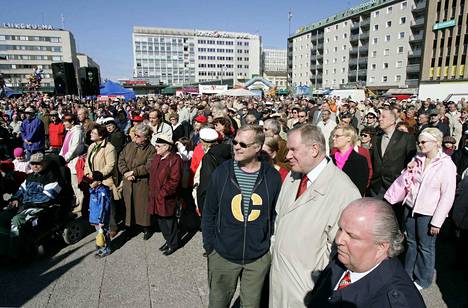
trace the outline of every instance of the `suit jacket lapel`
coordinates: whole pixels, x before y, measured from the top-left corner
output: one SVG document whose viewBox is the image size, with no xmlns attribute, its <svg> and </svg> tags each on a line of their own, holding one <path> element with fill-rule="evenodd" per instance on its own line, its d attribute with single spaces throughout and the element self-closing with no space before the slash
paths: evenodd
<svg viewBox="0 0 468 308">
<path fill-rule="evenodd" d="M 381 148 L 383 135 L 378 135 L 380 136 L 377 136 L 376 142 L 376 146 L 379 157 L 382 161 L 383 157 L 383 156 Z"/>
</svg>

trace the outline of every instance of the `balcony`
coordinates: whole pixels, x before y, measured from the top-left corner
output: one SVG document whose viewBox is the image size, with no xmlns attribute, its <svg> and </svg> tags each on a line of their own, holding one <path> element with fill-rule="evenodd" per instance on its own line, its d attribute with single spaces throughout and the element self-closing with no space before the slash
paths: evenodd
<svg viewBox="0 0 468 308">
<path fill-rule="evenodd" d="M 357 74 L 357 70 L 351 70 L 348 72 L 348 76 L 350 76 L 355 77 Z"/>
<path fill-rule="evenodd" d="M 416 73 L 420 71 L 420 65 L 418 64 L 409 64 L 411 65 L 407 65 L 407 70 L 405 70 L 409 73 Z"/>
<path fill-rule="evenodd" d="M 425 18 L 423 17 L 419 17 L 421 18 L 417 18 L 413 23 L 412 21 L 411 28 L 423 28 L 425 23 Z"/>
<path fill-rule="evenodd" d="M 411 42 L 418 42 L 422 41 L 424 37 L 423 35 L 423 31 L 420 31 L 418 34 L 414 35 L 410 41 Z"/>
<path fill-rule="evenodd" d="M 353 30 L 357 30 L 359 27 L 360 26 L 358 22 L 354 22 L 351 26 L 351 32 Z"/>
<path fill-rule="evenodd" d="M 362 41 L 364 40 L 368 40 L 369 38 L 369 33 L 362 33 L 360 36 L 360 40 Z"/>
<path fill-rule="evenodd" d="M 355 34 L 350 36 L 350 40 L 351 42 L 354 41 L 358 41 L 359 37 L 359 34 Z"/>
<path fill-rule="evenodd" d="M 354 47 L 350 49 L 350 55 L 353 54 L 357 54 L 358 52 L 358 47 Z"/>
<path fill-rule="evenodd" d="M 360 24 L 361 28 L 367 28 L 365 29 L 369 28 L 370 24 L 370 19 L 366 19 L 362 21 L 361 22 Z"/>
<path fill-rule="evenodd" d="M 425 0 L 424 0 L 417 2 L 416 5 L 412 11 L 413 14 L 422 13 L 424 13 L 427 5 L 427 1 Z"/>
<path fill-rule="evenodd" d="M 412 51 L 411 50 L 408 57 L 411 58 L 416 58 L 421 57 L 422 54 L 421 49 L 416 49 Z"/>
<path fill-rule="evenodd" d="M 419 84 L 419 80 L 417 79 L 406 79 L 406 85 L 410 88 L 417 88 Z"/>
<path fill-rule="evenodd" d="M 362 56 L 362 54 L 366 54 L 368 53 L 368 49 L 369 49 L 367 45 L 359 47 L 359 52 Z"/>
</svg>

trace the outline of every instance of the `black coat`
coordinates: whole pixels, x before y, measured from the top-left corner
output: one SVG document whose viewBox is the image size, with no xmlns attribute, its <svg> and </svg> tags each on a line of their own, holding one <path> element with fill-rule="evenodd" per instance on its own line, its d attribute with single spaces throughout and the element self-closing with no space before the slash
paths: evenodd
<svg viewBox="0 0 468 308">
<path fill-rule="evenodd" d="M 348 176 L 356 186 L 359 190 L 362 197 L 365 194 L 367 186 L 369 174 L 369 170 L 368 166 L 367 159 L 353 150 L 344 165 L 342 171 L 348 175 Z M 334 155 L 332 155 L 332 159 L 334 164 L 336 165 L 336 161 Z"/>
<path fill-rule="evenodd" d="M 395 130 L 389 142 L 384 156 L 382 156 L 381 146 L 382 142 L 382 134 L 379 134 L 376 138 L 375 143 L 371 152 L 371 157 L 373 169 L 373 174 L 370 187 L 373 192 L 377 193 L 382 189 L 387 190 L 394 181 L 400 174 L 414 156 L 416 153 L 416 141 L 413 135 Z"/>
<path fill-rule="evenodd" d="M 223 163 L 223 162 L 232 158 L 232 148 L 230 144 L 224 143 L 219 144 L 215 145 L 203 156 L 201 164 L 200 175 L 200 180 L 199 185 L 197 191 L 197 199 L 198 205 L 203 213 L 203 207 L 205 200 L 207 188 L 212 174 L 217 167 Z"/>
<path fill-rule="evenodd" d="M 458 185 L 457 190 L 457 194 L 453 205 L 453 209 L 452 218 L 458 228 L 465 230 L 468 230 L 468 175 Z"/>
<path fill-rule="evenodd" d="M 321 274 L 313 290 L 306 296 L 305 301 L 308 307 L 319 307 L 323 308 L 327 307 L 360 308 L 404 308 L 408 307 L 415 308 L 426 307 L 422 297 L 405 271 L 397 258 L 386 259 L 378 266 L 364 277 L 348 286 L 340 290 L 333 290 L 346 269 L 335 257 L 331 260 L 329 264 Z"/>
</svg>

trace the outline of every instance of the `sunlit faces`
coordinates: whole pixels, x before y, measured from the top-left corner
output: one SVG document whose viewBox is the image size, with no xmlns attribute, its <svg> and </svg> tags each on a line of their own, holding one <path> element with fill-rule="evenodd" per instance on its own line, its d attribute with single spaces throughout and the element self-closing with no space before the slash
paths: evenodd
<svg viewBox="0 0 468 308">
<path fill-rule="evenodd" d="M 379 118 L 379 122 L 380 128 L 384 130 L 387 129 L 396 124 L 396 115 L 390 110 L 382 110 L 382 111 Z"/>
<path fill-rule="evenodd" d="M 255 143 L 255 131 L 246 130 L 244 131 L 239 131 L 234 139 L 233 138 L 234 159 L 239 162 L 245 162 L 253 160 L 257 155 L 257 154 L 261 149 L 262 145 Z"/>
<path fill-rule="evenodd" d="M 339 128 L 337 129 L 336 129 L 332 137 L 333 141 L 333 147 L 340 149 L 344 148 L 351 144 L 351 137 L 346 135 L 343 129 Z"/>
<path fill-rule="evenodd" d="M 320 147 L 317 143 L 309 144 L 305 144 L 302 140 L 301 132 L 297 130 L 288 134 L 288 138 L 287 142 L 288 152 L 286 157 L 289 161 L 292 170 L 295 172 L 303 173 L 303 174 L 307 173 L 311 170 L 317 165 L 318 161 L 318 157 L 320 153 Z"/>
<path fill-rule="evenodd" d="M 388 244 L 376 244 L 372 229 L 375 221 L 375 213 L 367 209 L 351 205 L 344 210 L 339 221 L 339 229 L 336 235 L 335 240 L 337 247 L 339 261 L 348 269 L 354 272 L 365 272 L 371 269 L 387 256 Z"/>
</svg>

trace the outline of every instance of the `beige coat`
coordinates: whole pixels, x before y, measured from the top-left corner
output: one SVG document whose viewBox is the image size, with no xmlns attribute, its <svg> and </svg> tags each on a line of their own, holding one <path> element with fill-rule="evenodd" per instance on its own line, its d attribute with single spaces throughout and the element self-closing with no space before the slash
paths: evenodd
<svg viewBox="0 0 468 308">
<path fill-rule="evenodd" d="M 111 143 L 106 140 L 104 140 L 101 147 L 93 157 L 93 167 L 92 169 L 89 161 L 91 154 L 93 150 L 97 145 L 96 143 L 92 143 L 89 147 L 87 153 L 86 162 L 84 172 L 85 175 L 91 175 L 93 171 L 99 171 L 103 174 L 104 178 L 103 184 L 107 186 L 112 191 L 114 200 L 120 200 L 120 195 L 117 189 L 118 183 L 117 155 L 114 147 Z"/>
<path fill-rule="evenodd" d="M 319 176 L 297 200 L 294 200 L 300 184 L 300 175 L 289 173 L 283 184 L 276 206 L 275 234 L 272 238 L 272 264 L 270 274 L 270 308 L 289 308 L 304 307 L 304 298 L 308 292 L 312 290 L 314 286 L 312 278 L 316 279 L 321 271 L 327 266 L 332 245 L 338 228 L 337 224 L 342 210 L 351 202 L 361 197 L 359 191 L 345 173 L 338 169 L 330 160 Z"/>
</svg>

